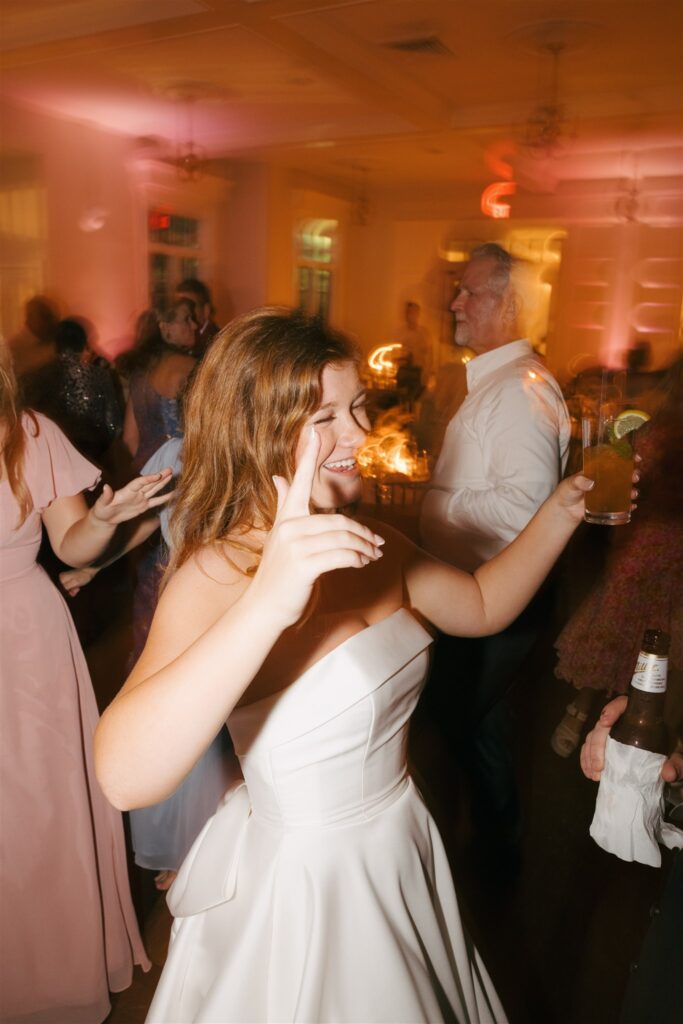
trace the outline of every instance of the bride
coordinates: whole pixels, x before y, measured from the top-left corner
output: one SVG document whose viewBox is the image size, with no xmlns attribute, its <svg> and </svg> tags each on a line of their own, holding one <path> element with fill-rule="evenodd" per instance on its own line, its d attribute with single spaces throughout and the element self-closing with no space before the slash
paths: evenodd
<svg viewBox="0 0 683 1024">
<path fill-rule="evenodd" d="M 97 774 L 108 798 L 120 810 L 141 807 L 165 799 L 179 786 L 227 719 L 246 780 L 230 792 L 191 849 L 168 898 L 175 919 L 169 955 L 147 1020 L 154 1022 L 257 1022 L 502 1021 L 506 1018 L 484 966 L 462 927 L 448 864 L 438 832 L 406 770 L 407 727 L 428 668 L 429 623 L 450 634 L 477 636 L 500 631 L 524 609 L 583 516 L 583 497 L 591 483 L 579 475 L 563 482 L 513 544 L 471 576 L 433 558 L 388 526 L 352 516 L 362 488 L 355 456 L 369 428 L 356 351 L 345 337 L 297 313 L 268 307 L 235 320 L 218 336 L 197 374 L 187 403 L 185 459 L 172 526 L 175 538 L 171 570 L 143 653 L 128 680 L 101 720 L 96 739 Z"/>
</svg>

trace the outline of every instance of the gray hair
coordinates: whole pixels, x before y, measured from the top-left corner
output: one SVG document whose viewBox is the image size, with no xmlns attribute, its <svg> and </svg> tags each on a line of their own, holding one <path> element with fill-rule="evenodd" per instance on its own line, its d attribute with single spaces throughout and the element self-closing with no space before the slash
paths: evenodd
<svg viewBox="0 0 683 1024">
<path fill-rule="evenodd" d="M 495 263 L 493 278 L 496 287 L 502 294 L 508 286 L 513 272 L 519 265 L 519 261 L 498 243 L 488 242 L 477 246 L 470 254 L 470 261 L 488 259 Z"/>
</svg>

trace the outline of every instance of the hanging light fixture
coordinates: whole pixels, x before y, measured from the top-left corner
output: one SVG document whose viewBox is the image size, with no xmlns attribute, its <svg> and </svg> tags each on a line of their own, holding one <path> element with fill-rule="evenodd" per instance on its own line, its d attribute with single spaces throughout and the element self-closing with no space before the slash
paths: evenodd
<svg viewBox="0 0 683 1024">
<path fill-rule="evenodd" d="M 178 176 L 182 181 L 191 182 L 198 180 L 201 176 L 202 165 L 206 157 L 206 151 L 194 142 L 194 105 L 197 97 L 189 91 L 179 99 L 184 108 L 186 125 L 186 140 L 178 142 L 175 163 Z"/>
<path fill-rule="evenodd" d="M 565 58 L 590 48 L 608 45 L 608 30 L 603 24 L 565 17 L 558 17 L 523 24 L 505 36 L 507 43 L 524 53 L 526 62 L 531 57 L 537 61 L 539 70 L 538 83 L 539 100 L 527 118 L 520 133 L 520 145 L 530 156 L 540 159 L 556 156 L 577 133 L 561 99 L 562 87 L 561 74 Z"/>
<path fill-rule="evenodd" d="M 564 106 L 559 99 L 559 72 L 560 60 L 565 50 L 564 42 L 552 41 L 540 48 L 544 59 L 550 58 L 551 64 L 548 87 L 542 91 L 547 97 L 534 108 L 526 123 L 523 144 L 531 155 L 540 158 L 556 155 L 570 134 Z"/>
</svg>

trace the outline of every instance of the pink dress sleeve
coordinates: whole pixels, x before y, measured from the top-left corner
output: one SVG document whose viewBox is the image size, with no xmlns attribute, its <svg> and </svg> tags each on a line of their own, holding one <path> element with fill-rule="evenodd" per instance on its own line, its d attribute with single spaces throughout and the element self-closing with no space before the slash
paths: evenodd
<svg viewBox="0 0 683 1024">
<path fill-rule="evenodd" d="M 27 444 L 25 452 L 24 473 L 36 510 L 40 512 L 46 508 L 58 497 L 72 496 L 94 487 L 99 481 L 101 474 L 99 469 L 86 460 L 70 442 L 56 424 L 42 414 L 34 413 L 36 425 L 29 416 L 24 415 L 24 428 L 27 435 Z"/>
</svg>

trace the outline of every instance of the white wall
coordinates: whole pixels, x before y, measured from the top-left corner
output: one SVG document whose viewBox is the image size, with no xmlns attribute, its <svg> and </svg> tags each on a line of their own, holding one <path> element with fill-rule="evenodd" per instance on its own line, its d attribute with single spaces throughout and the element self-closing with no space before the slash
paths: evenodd
<svg viewBox="0 0 683 1024">
<path fill-rule="evenodd" d="M 567 233 L 555 299 L 555 328 L 548 340 L 548 362 L 561 373 L 578 353 L 613 362 L 636 335 L 652 342 L 656 365 L 668 361 L 680 344 L 680 311 L 683 292 L 683 178 L 643 180 L 635 224 L 618 219 L 614 208 L 624 182 L 568 182 L 547 193 L 518 191 L 510 221 L 492 221 L 479 213 L 479 193 L 465 185 L 431 191 L 369 192 L 367 208 L 361 211 L 351 188 L 280 168 L 235 163 L 231 183 L 207 179 L 182 185 L 168 168 L 161 177 L 137 160 L 128 139 L 81 124 L 57 120 L 33 111 L 3 106 L 3 145 L 8 156 L 34 155 L 32 182 L 41 221 L 32 239 L 3 236 L 3 276 L 9 282 L 0 309 L 3 330 L 8 334 L 20 316 L 19 301 L 23 290 L 40 287 L 58 299 L 63 313 L 82 314 L 95 323 L 103 350 L 116 352 L 130 332 L 135 316 L 147 303 L 146 209 L 150 202 L 164 194 L 177 212 L 201 216 L 208 226 L 207 281 L 214 290 L 219 322 L 267 302 L 294 302 L 294 232 L 300 219 L 336 218 L 340 226 L 332 312 L 333 323 L 355 335 L 365 352 L 390 339 L 407 298 L 422 305 L 422 321 L 434 338 L 449 343 L 449 265 L 442 252 L 451 243 L 472 245 L 491 238 L 505 241 L 510 232 L 527 228 Z M 87 232 L 87 217 L 97 208 L 105 211 L 101 230 Z M 6 212 L 0 204 L 0 234 Z"/>
<path fill-rule="evenodd" d="M 192 183 L 181 182 L 171 167 L 137 159 L 130 139 L 86 125 L 50 117 L 35 111 L 4 105 L 1 110 L 4 163 L 0 163 L 0 186 L 7 168 L 21 167 L 23 157 L 32 169 L 30 186 L 40 192 L 43 211 L 38 238 L 31 243 L 30 263 L 26 258 L 27 242 L 7 233 L 7 210 L 1 207 L 0 231 L 3 277 L 10 278 L 2 302 L 2 330 L 9 336 L 22 320 L 21 302 L 32 292 L 43 291 L 55 299 L 62 315 L 79 315 L 88 318 L 96 328 L 98 348 L 112 355 L 127 343 L 137 314 L 148 305 L 147 240 L 147 211 L 150 204 L 164 202 L 176 213 L 200 217 L 207 222 L 206 250 L 207 282 L 213 286 L 219 311 L 229 308 L 230 297 L 219 272 L 224 263 L 222 223 L 228 203 L 229 183 L 208 178 Z"/>
</svg>

